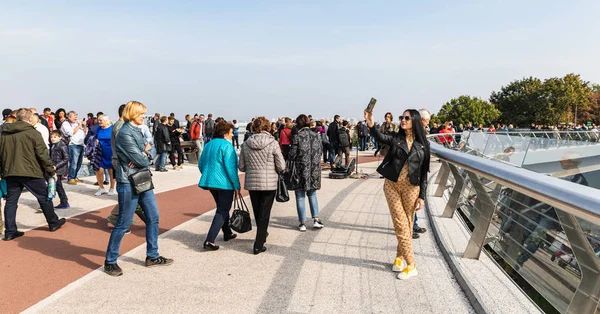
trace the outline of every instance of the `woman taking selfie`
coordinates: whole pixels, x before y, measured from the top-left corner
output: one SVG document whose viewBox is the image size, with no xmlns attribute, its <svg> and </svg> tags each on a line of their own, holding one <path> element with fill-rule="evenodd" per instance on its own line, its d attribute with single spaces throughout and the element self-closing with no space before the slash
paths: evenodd
<svg viewBox="0 0 600 314">
<path fill-rule="evenodd" d="M 415 212 L 423 208 L 427 184 L 427 174 L 429 170 L 430 152 L 424 129 L 421 124 L 421 117 L 417 110 L 410 109 L 405 111 L 401 117 L 400 129 L 396 132 L 384 134 L 374 127 L 373 112 L 369 113 L 365 111 L 364 116 L 371 134 L 378 142 L 389 145 L 389 150 L 382 163 L 377 170 L 385 179 L 384 191 L 389 208 L 398 242 L 396 259 L 391 270 L 399 272 L 398 279 L 406 279 L 418 275 L 416 267 L 412 245 L 413 222 Z"/>
</svg>

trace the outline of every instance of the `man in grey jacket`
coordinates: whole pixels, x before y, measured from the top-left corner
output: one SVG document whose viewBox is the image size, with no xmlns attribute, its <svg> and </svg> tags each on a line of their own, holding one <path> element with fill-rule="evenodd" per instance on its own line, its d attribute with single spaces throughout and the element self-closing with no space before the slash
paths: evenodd
<svg viewBox="0 0 600 314">
<path fill-rule="evenodd" d="M 204 144 L 207 144 L 213 137 L 213 133 L 215 125 L 215 121 L 211 118 L 213 117 L 212 113 L 209 113 L 208 115 L 208 119 L 206 120 L 204 124 L 205 130 L 205 139 Z"/>
</svg>

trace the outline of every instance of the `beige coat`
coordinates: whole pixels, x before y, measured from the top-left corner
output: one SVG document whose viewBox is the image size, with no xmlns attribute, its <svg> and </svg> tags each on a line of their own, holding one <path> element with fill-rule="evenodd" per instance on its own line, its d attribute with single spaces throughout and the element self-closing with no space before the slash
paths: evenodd
<svg viewBox="0 0 600 314">
<path fill-rule="evenodd" d="M 267 132 L 262 132 L 253 135 L 242 144 L 239 160 L 239 170 L 246 173 L 244 188 L 250 191 L 272 191 L 277 189 L 278 174 L 285 170 L 285 162 L 282 154 L 279 145 L 272 135 Z"/>
</svg>

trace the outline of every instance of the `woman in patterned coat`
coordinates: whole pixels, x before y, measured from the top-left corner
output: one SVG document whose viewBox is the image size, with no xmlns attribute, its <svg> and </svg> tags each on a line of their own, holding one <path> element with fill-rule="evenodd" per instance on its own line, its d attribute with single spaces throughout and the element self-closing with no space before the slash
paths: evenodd
<svg viewBox="0 0 600 314">
<path fill-rule="evenodd" d="M 322 140 L 318 133 L 313 132 L 309 127 L 310 121 L 306 115 L 302 114 L 296 118 L 296 125 L 298 130 L 298 134 L 294 136 L 289 155 L 289 161 L 288 169 L 291 177 L 288 188 L 295 191 L 297 211 L 300 224 L 299 231 L 306 231 L 306 214 L 305 199 L 308 194 L 310 210 L 313 221 L 313 228 L 320 229 L 324 227 L 319 217 L 319 211 L 316 191 L 321 188 L 321 173 L 320 162 L 322 155 Z"/>
</svg>

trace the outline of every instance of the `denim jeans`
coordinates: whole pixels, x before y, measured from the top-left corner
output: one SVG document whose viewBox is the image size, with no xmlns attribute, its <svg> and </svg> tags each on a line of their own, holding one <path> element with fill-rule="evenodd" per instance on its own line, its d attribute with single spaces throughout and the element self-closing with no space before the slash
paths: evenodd
<svg viewBox="0 0 600 314">
<path fill-rule="evenodd" d="M 328 149 L 329 151 L 328 161 L 332 167 L 334 163 L 334 159 L 337 154 L 336 149 L 334 146 L 335 145 L 330 144 Z"/>
<path fill-rule="evenodd" d="M 115 226 L 111 234 L 107 250 L 105 263 L 110 264 L 115 264 L 119 255 L 119 250 L 122 239 L 131 224 L 138 202 L 141 207 L 147 219 L 146 226 L 146 242 L 147 246 L 146 253 L 147 257 L 152 258 L 159 258 L 158 247 L 159 217 L 159 212 L 153 189 L 139 194 L 135 194 L 131 183 L 123 183 L 117 182 L 117 186 L 119 209 L 119 215 Z"/>
<path fill-rule="evenodd" d="M 69 156 L 70 160 L 68 178 L 70 180 L 77 178 L 78 173 L 81 167 L 83 159 L 83 154 L 84 146 L 78 145 L 69 145 Z"/>
<path fill-rule="evenodd" d="M 224 235 L 231 235 L 233 232 L 229 226 L 230 212 L 232 205 L 234 197 L 234 190 L 210 190 L 211 193 L 215 201 L 217 208 L 211 225 L 209 231 L 207 235 L 206 242 L 215 243 L 216 238 L 219 232 L 219 230 L 223 230 Z"/>
<path fill-rule="evenodd" d="M 415 213 L 413 226 L 413 230 L 419 228 L 419 226 L 417 222 L 418 220 L 417 214 Z"/>
<path fill-rule="evenodd" d="M 307 191 L 301 190 L 297 190 L 295 191 L 297 210 L 298 216 L 300 223 L 304 223 L 306 220 L 306 212 L 305 199 L 308 195 L 309 205 L 310 209 L 312 218 L 318 217 L 319 213 L 318 202 L 317 197 L 316 190 L 311 190 Z"/>
<path fill-rule="evenodd" d="M 359 149 L 363 151 L 367 149 L 367 137 L 363 137 L 365 136 L 361 137 L 360 138 L 360 144 L 359 142 L 360 146 Z"/>
<path fill-rule="evenodd" d="M 166 165 L 167 158 L 168 152 L 163 152 L 159 154 L 156 162 L 155 169 L 157 171 L 163 169 L 165 169 Z"/>
</svg>

